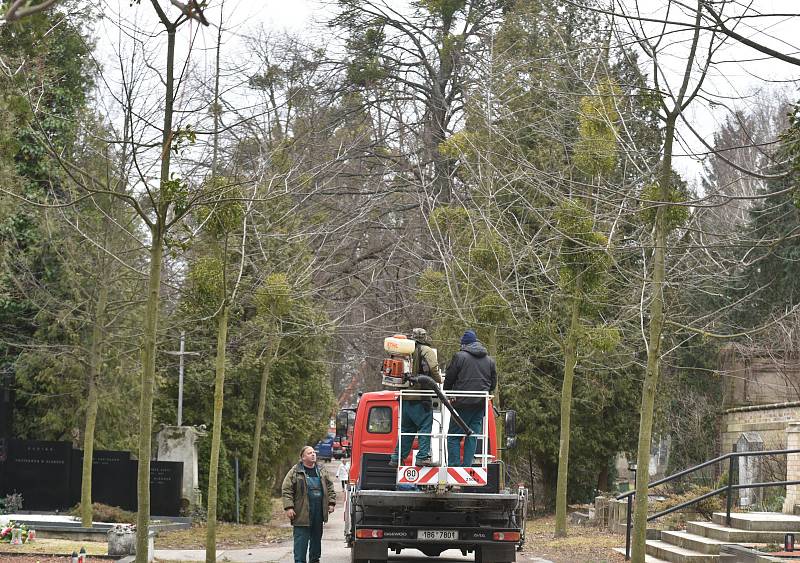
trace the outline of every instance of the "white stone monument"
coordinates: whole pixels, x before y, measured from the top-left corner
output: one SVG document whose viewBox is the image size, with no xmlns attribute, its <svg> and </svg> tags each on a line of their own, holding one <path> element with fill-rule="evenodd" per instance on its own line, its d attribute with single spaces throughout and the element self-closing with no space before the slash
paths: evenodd
<svg viewBox="0 0 800 563">
<path fill-rule="evenodd" d="M 188 508 L 192 508 L 201 505 L 201 492 L 199 487 L 198 466 L 198 452 L 197 443 L 198 439 L 206 435 L 205 430 L 190 426 L 172 426 L 162 425 L 161 430 L 156 434 L 157 456 L 158 461 L 170 461 L 183 462 L 183 474 L 182 497 Z"/>
<path fill-rule="evenodd" d="M 757 456 L 740 456 L 738 459 L 738 485 L 745 485 L 760 482 L 761 474 L 760 468 L 762 460 Z M 764 450 L 764 441 L 758 433 L 750 432 L 746 432 L 741 435 L 736 444 L 736 452 L 755 452 Z M 742 507 L 747 507 L 758 503 L 761 497 L 761 491 L 757 488 L 744 488 L 739 490 L 739 505 Z"/>
</svg>

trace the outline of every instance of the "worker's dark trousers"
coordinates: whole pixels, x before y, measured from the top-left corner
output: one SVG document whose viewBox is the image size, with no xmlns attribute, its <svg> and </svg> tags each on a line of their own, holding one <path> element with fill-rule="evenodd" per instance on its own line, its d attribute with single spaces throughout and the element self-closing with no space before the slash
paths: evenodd
<svg viewBox="0 0 800 563">
<path fill-rule="evenodd" d="M 323 531 L 323 526 L 322 507 L 320 502 L 312 502 L 309 507 L 310 511 L 310 526 L 294 526 L 293 531 L 295 563 L 307 563 L 306 554 L 308 554 L 308 561 L 312 563 L 320 561 L 321 553 L 321 539 Z"/>
<path fill-rule="evenodd" d="M 456 409 L 462 419 L 474 433 L 471 437 L 457 436 L 448 436 L 447 440 L 448 460 L 448 466 L 471 466 L 476 452 L 477 443 L 477 439 L 475 435 L 479 435 L 483 433 L 483 428 L 484 408 L 482 407 L 464 407 Z M 457 424 L 453 418 L 451 418 L 448 434 L 464 434 L 463 430 Z M 463 456 L 463 460 L 461 457 L 461 443 L 464 439 Z"/>
<path fill-rule="evenodd" d="M 433 414 L 431 404 L 424 401 L 404 401 L 402 407 L 402 415 L 400 431 L 409 434 L 402 436 L 399 445 L 401 462 L 410 454 L 415 436 L 412 433 L 419 433 L 417 437 L 419 448 L 417 454 L 417 459 L 430 459 L 431 455 L 430 447 L 431 443 L 431 433 L 433 421 Z M 398 454 L 396 450 L 391 457 L 391 462 L 396 462 Z"/>
</svg>

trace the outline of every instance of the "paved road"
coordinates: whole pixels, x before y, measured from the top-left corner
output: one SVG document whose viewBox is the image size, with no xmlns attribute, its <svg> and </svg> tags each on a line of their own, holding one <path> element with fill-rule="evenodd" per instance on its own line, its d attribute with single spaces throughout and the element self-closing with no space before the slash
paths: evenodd
<svg viewBox="0 0 800 563">
<path fill-rule="evenodd" d="M 344 527 L 343 494 L 339 489 L 339 483 L 336 481 L 337 495 L 337 509 L 329 518 L 329 523 L 325 526 L 322 543 L 322 560 L 326 563 L 350 563 L 350 549 L 344 544 Z M 241 550 L 217 550 L 217 560 L 239 563 L 294 563 L 291 540 L 272 547 Z M 182 551 L 178 550 L 156 550 L 155 555 L 158 559 L 186 561 L 205 561 L 205 555 L 203 550 Z M 433 561 L 418 550 L 403 550 L 400 555 L 390 555 L 389 562 L 393 563 L 423 561 Z M 440 557 L 433 560 L 437 563 L 448 563 L 464 561 L 474 561 L 474 556 L 463 556 L 458 550 L 451 550 L 443 553 Z M 516 561 L 523 562 L 551 563 L 542 559 L 527 557 L 519 553 Z M 328 470 L 333 477 L 340 463 L 335 461 L 326 465 Z"/>
</svg>

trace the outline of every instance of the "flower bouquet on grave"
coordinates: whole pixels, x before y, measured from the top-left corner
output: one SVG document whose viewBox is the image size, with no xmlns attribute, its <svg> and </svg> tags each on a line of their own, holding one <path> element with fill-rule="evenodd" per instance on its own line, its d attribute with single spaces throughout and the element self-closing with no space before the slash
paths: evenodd
<svg viewBox="0 0 800 563">
<path fill-rule="evenodd" d="M 9 521 L 7 526 L 0 531 L 0 542 L 5 543 L 9 543 L 12 545 L 21 545 L 27 541 L 28 537 L 28 530 L 26 524 L 18 525 L 12 521 Z"/>
</svg>

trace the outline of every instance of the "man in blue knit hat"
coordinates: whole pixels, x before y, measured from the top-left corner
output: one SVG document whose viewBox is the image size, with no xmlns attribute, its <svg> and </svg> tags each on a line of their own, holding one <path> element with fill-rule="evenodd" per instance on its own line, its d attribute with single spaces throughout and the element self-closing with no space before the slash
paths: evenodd
<svg viewBox="0 0 800 563">
<path fill-rule="evenodd" d="M 447 390 L 460 391 L 482 391 L 491 392 L 495 389 L 497 380 L 495 360 L 489 356 L 486 348 L 478 339 L 474 330 L 468 328 L 460 339 L 461 348 L 453 357 L 447 368 L 443 388 Z M 471 466 L 476 452 L 477 437 L 454 436 L 451 434 L 463 434 L 462 430 L 451 417 L 447 440 L 448 466 Z M 484 399 L 477 397 L 459 397 L 452 401 L 457 412 L 474 434 L 482 434 L 485 409 Z M 461 455 L 461 443 L 464 439 L 463 459 Z"/>
</svg>

